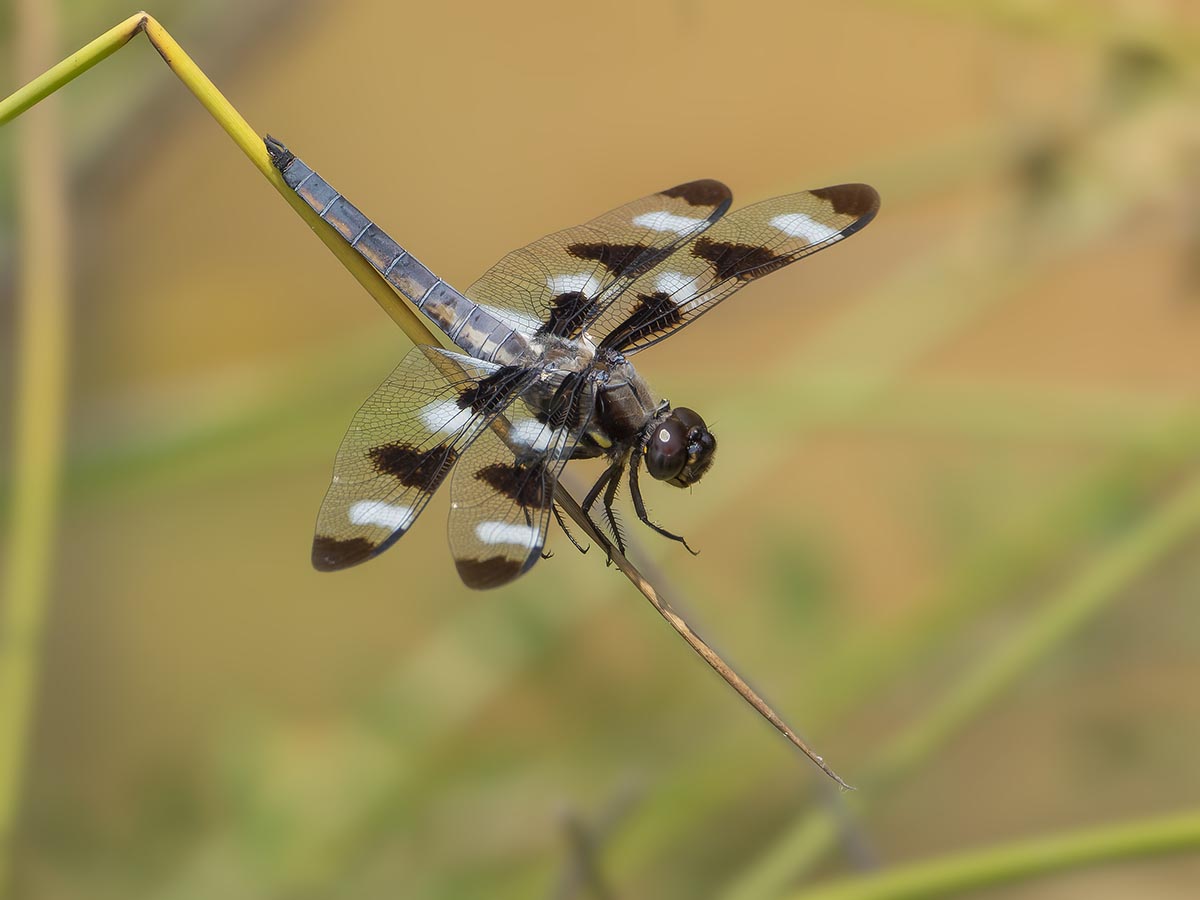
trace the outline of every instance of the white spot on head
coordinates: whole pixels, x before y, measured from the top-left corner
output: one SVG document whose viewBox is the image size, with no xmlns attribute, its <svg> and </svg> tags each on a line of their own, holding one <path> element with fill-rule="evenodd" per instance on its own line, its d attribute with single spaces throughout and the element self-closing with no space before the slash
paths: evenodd
<svg viewBox="0 0 1200 900">
<path fill-rule="evenodd" d="M 455 433 L 465 427 L 471 420 L 474 414 L 470 408 L 460 408 L 455 401 L 444 400 L 428 404 L 420 409 L 419 415 L 423 423 L 431 433 Z"/>
<path fill-rule="evenodd" d="M 599 292 L 601 286 L 599 280 L 593 275 L 589 273 L 577 273 L 573 274 L 559 274 L 550 276 L 547 280 L 547 286 L 553 295 L 579 292 L 589 299 L 595 297 Z"/>
<path fill-rule="evenodd" d="M 789 213 L 776 216 L 770 220 L 769 224 L 791 237 L 797 237 L 802 238 L 810 244 L 815 244 L 840 238 L 839 230 L 819 222 L 801 213 Z"/>
<path fill-rule="evenodd" d="M 632 224 L 655 231 L 670 231 L 679 234 L 684 234 L 704 224 L 706 220 L 698 218 L 676 215 L 666 211 L 639 214 L 632 220 Z"/>
<path fill-rule="evenodd" d="M 500 521 L 484 521 L 477 524 L 475 528 L 475 534 L 481 542 L 493 545 L 513 545 L 531 549 L 538 545 L 539 530 L 531 526 L 513 524 Z"/>
<path fill-rule="evenodd" d="M 666 271 L 657 275 L 655 285 L 657 290 L 670 296 L 680 305 L 685 304 L 696 295 L 695 277 L 690 277 L 678 271 Z"/>
<path fill-rule="evenodd" d="M 357 525 L 371 525 L 392 530 L 407 528 L 416 517 L 412 506 L 398 504 L 394 505 L 370 500 L 356 502 L 349 508 L 348 517 L 351 523 Z"/>
<path fill-rule="evenodd" d="M 671 434 L 665 427 L 659 431 L 658 438 L 660 441 L 665 443 L 671 441 Z"/>
</svg>

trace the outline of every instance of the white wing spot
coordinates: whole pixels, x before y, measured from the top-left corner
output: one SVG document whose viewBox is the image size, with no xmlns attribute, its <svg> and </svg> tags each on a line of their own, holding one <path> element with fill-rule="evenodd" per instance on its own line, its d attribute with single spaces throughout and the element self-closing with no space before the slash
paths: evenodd
<svg viewBox="0 0 1200 900">
<path fill-rule="evenodd" d="M 349 508 L 348 517 L 351 523 L 357 525 L 372 525 L 391 530 L 407 528 L 415 517 L 413 506 L 399 504 L 395 505 L 374 501 L 358 501 Z"/>
<path fill-rule="evenodd" d="M 590 299 L 595 297 L 599 292 L 601 285 L 598 279 L 590 273 L 577 273 L 573 274 L 557 274 L 547 278 L 547 286 L 553 295 L 578 292 Z"/>
<path fill-rule="evenodd" d="M 671 437 L 670 433 L 667 429 L 663 428 L 658 435 L 658 439 L 662 442 L 666 443 L 670 441 Z"/>
<path fill-rule="evenodd" d="M 498 521 L 484 521 L 478 523 L 475 528 L 475 534 L 481 542 L 493 545 L 513 545 L 531 549 L 538 545 L 539 530 L 531 526 L 519 525 Z"/>
<path fill-rule="evenodd" d="M 808 216 L 801 213 L 788 213 L 779 215 L 771 219 L 769 224 L 791 237 L 803 238 L 810 244 L 816 244 L 831 240 L 841 239 L 839 230 L 819 222 Z"/>
<path fill-rule="evenodd" d="M 543 452 L 549 448 L 555 431 L 534 419 L 524 419 L 511 422 L 509 436 L 513 442 L 536 452 Z"/>
<path fill-rule="evenodd" d="M 473 416 L 473 410 L 460 408 L 455 401 L 444 400 L 429 404 L 421 408 L 419 415 L 428 430 L 432 433 L 455 433 L 465 427 L 471 420 Z"/>
<path fill-rule="evenodd" d="M 666 211 L 659 211 L 638 215 L 631 221 L 634 225 L 656 231 L 669 231 L 681 234 L 688 232 L 704 224 L 707 220 L 698 218 L 676 215 Z"/>
<path fill-rule="evenodd" d="M 697 292 L 695 284 L 695 277 L 687 276 L 677 271 L 661 272 L 657 277 L 655 286 L 657 290 L 670 296 L 680 305 L 686 303 L 694 297 Z"/>
</svg>

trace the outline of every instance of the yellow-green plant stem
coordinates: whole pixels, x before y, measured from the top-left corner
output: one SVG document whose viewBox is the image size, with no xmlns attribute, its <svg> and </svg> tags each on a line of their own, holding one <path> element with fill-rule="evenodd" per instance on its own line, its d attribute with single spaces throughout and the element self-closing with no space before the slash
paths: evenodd
<svg viewBox="0 0 1200 900">
<path fill-rule="evenodd" d="M 414 343 L 438 345 L 438 341 L 417 314 L 403 302 L 386 281 L 311 210 L 284 182 L 272 165 L 261 138 L 160 24 L 146 12 L 138 12 L 0 102 L 0 126 L 9 121 L 112 54 L 140 32 L 144 33 L 166 63 L 249 159 L 317 234 L 343 265 L 363 286 Z"/>
<path fill-rule="evenodd" d="M 890 787 L 931 758 L 955 734 L 987 708 L 991 702 L 1093 618 L 1143 574 L 1200 529 L 1200 476 L 1195 476 L 1156 508 L 1140 523 L 1098 555 L 1042 606 L 1026 625 L 957 682 L 940 701 L 897 738 L 885 746 L 864 780 L 869 790 L 860 793 L 876 800 Z M 812 869 L 836 843 L 836 824 L 820 809 L 803 817 L 741 875 L 737 883 L 723 896 L 728 900 L 754 900 L 777 896 Z"/>
<path fill-rule="evenodd" d="M 0 125 L 4 125 L 115 52 L 132 38 L 139 30 L 144 13 L 138 13 L 111 29 L 24 86 L 0 102 Z M 18 38 L 22 32 L 18 29 Z"/>
<path fill-rule="evenodd" d="M 1013 883 L 1095 864 L 1107 864 L 1124 860 L 1200 850 L 1200 812 L 1184 815 L 1086 830 L 955 855 L 947 859 L 918 863 L 869 877 L 849 879 L 792 895 L 790 900 L 918 900 L 959 895 L 964 891 Z"/>
<path fill-rule="evenodd" d="M 16 381 L 13 431 L 13 491 L 7 559 L 0 587 L 0 896 L 8 890 L 11 879 L 11 854 L 39 669 L 43 627 L 48 604 L 63 455 L 67 357 L 68 287 L 61 259 L 68 254 L 65 174 L 57 105 L 49 105 L 28 121 L 18 137 L 18 162 L 23 171 L 18 190 L 18 219 L 22 236 L 18 264 L 18 325 L 15 337 Z M 56 4 L 44 0 L 23 0 L 16 6 L 16 42 L 21 49 L 20 71 L 36 72 L 52 54 L 57 28 Z"/>
<path fill-rule="evenodd" d="M 154 18 L 143 12 L 133 16 L 0 103 L 0 126 L 117 50 L 139 31 L 144 33 L 167 64 L 260 171 L 415 344 L 440 344 L 418 315 L 383 278 L 285 184 L 279 172 L 273 166 L 261 138 Z M 598 534 L 574 499 L 559 485 L 554 498 L 585 532 L 604 547 L 610 559 L 671 626 L 737 693 L 842 788 L 850 787 L 752 690 L 747 683 L 661 599 L 659 593 L 632 563 Z"/>
</svg>

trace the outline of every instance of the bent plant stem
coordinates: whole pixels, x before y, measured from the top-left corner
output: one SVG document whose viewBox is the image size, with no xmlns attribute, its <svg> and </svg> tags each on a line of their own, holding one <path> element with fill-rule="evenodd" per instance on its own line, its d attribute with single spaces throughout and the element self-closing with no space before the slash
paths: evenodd
<svg viewBox="0 0 1200 900">
<path fill-rule="evenodd" d="M 139 33 L 143 33 L 170 68 L 260 172 L 309 225 L 345 267 L 414 342 L 437 345 L 437 341 L 416 312 L 399 300 L 393 289 L 300 199 L 284 182 L 272 165 L 261 138 L 158 22 L 145 12 L 139 12 L 104 34 L 0 103 L 0 125 L 4 124 L 106 58 Z"/>
<path fill-rule="evenodd" d="M 442 346 L 417 313 L 367 261 L 360 256 L 287 185 L 273 165 L 261 138 L 158 22 L 146 12 L 139 12 L 93 41 L 0 103 L 0 125 L 4 124 L 115 52 L 142 32 L 173 71 L 263 175 L 302 218 L 343 265 L 415 344 Z M 844 789 L 849 787 L 701 637 L 662 599 L 656 589 L 623 554 L 613 548 L 610 555 L 620 570 L 689 645 L 698 654 L 759 713 Z M 572 496 L 560 487 L 555 498 L 586 534 L 605 544 Z"/>
</svg>

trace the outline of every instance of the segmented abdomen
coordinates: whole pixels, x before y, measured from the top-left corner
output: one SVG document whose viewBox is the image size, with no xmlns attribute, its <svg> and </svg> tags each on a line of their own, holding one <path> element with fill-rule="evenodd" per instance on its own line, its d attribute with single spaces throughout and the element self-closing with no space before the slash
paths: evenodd
<svg viewBox="0 0 1200 900">
<path fill-rule="evenodd" d="M 267 146 L 273 161 L 288 185 L 391 284 L 413 303 L 458 346 L 473 357 L 505 365 L 515 362 L 527 347 L 526 341 L 510 327 L 436 276 L 418 260 L 399 245 L 320 176 L 278 142 L 268 137 Z"/>
</svg>

